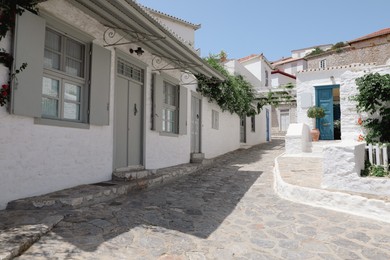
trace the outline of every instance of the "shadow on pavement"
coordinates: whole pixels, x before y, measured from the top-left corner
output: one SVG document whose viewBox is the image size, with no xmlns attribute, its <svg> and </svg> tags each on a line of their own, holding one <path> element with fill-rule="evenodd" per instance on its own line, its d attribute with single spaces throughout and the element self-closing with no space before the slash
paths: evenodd
<svg viewBox="0 0 390 260">
<path fill-rule="evenodd" d="M 168 184 L 148 190 L 133 193 L 110 202 L 98 204 L 90 207 L 73 210 L 66 212 L 65 218 L 53 229 L 48 238 L 59 240 L 70 243 L 80 250 L 92 252 L 96 250 L 99 245 L 106 241 L 120 237 L 127 238 L 127 243 L 131 244 L 133 233 L 128 231 L 135 229 L 142 229 L 154 232 L 169 232 L 173 230 L 192 235 L 201 238 L 208 238 L 235 208 L 245 194 L 262 174 L 264 169 L 257 169 L 249 164 L 260 160 L 268 150 L 280 149 L 282 142 L 278 140 L 271 143 L 260 145 L 249 149 L 234 152 L 223 158 L 219 159 L 216 165 L 206 171 L 179 178 Z M 144 230 L 145 243 L 158 243 L 148 240 L 148 233 Z M 43 248 L 46 243 L 42 243 Z"/>
</svg>

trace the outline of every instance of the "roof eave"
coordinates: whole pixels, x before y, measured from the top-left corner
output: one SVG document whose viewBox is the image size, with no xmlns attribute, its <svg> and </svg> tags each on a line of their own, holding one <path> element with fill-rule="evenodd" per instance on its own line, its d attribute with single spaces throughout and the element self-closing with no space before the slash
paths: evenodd
<svg viewBox="0 0 390 260">
<path fill-rule="evenodd" d="M 209 77 L 214 77 L 225 81 L 225 77 L 218 71 L 213 68 L 195 52 L 178 39 L 142 9 L 138 4 L 131 0 L 76 0 L 71 3 L 76 3 L 85 11 L 92 14 L 99 21 L 109 25 L 124 26 L 129 29 L 154 35 L 160 37 L 164 37 L 163 40 L 144 42 L 142 44 L 153 52 L 159 53 L 163 56 L 174 59 L 181 60 L 197 66 L 192 66 L 187 70 L 194 74 L 203 74 Z"/>
</svg>

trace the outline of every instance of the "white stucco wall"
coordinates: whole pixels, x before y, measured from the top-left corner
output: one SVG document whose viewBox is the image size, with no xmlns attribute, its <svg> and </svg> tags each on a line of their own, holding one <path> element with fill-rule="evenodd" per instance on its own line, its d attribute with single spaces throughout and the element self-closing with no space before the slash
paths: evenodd
<svg viewBox="0 0 390 260">
<path fill-rule="evenodd" d="M 383 74 L 390 73 L 390 66 L 377 66 L 361 64 L 355 64 L 353 65 L 334 68 L 330 68 L 323 70 L 306 71 L 298 74 L 297 77 L 297 123 L 305 123 L 313 127 L 313 120 L 307 117 L 307 108 L 302 108 L 302 99 L 307 93 L 311 98 L 311 104 L 315 106 L 315 90 L 314 86 L 322 86 L 338 84 L 340 85 L 340 100 L 341 122 L 341 140 L 356 140 L 360 134 L 364 134 L 362 127 L 357 124 L 357 119 L 363 115 L 357 112 L 356 107 L 356 103 L 350 98 L 358 93 L 355 82 L 356 78 L 360 77 L 368 73 L 373 73 L 377 72 Z M 332 75 L 334 78 L 330 79 Z"/>
<path fill-rule="evenodd" d="M 277 69 L 292 75 L 296 75 L 297 73 L 298 72 L 306 69 L 307 67 L 307 61 L 303 59 L 298 59 L 300 60 L 296 60 L 279 65 L 275 66 L 277 67 Z"/>
<path fill-rule="evenodd" d="M 151 102 L 151 87 L 146 88 L 146 105 L 145 109 L 146 115 L 146 123 L 145 158 L 145 169 L 156 169 L 190 162 L 190 147 L 191 141 L 190 137 L 191 129 L 190 131 L 191 123 L 191 90 L 196 91 L 196 85 L 187 85 L 187 135 L 167 135 L 151 130 L 151 122 L 150 118 L 152 105 Z M 172 77 L 179 78 L 180 74 L 177 72 L 168 72 Z M 151 79 L 151 74 L 148 72 L 149 83 Z M 150 84 L 146 85 L 150 86 Z"/>
<path fill-rule="evenodd" d="M 152 11 L 152 15 L 156 17 L 160 22 L 164 24 L 169 28 L 192 46 L 194 47 L 195 39 L 195 31 L 193 27 L 185 24 L 181 22 L 174 20 L 162 15 Z"/>
<path fill-rule="evenodd" d="M 0 156 L 1 160 L 0 203 L 0 209 L 5 208 L 7 202 L 14 199 L 42 194 L 82 184 L 98 182 L 110 179 L 112 171 L 112 117 L 112 110 L 113 99 L 111 96 L 111 103 L 110 126 L 90 126 L 90 129 L 81 129 L 40 125 L 36 125 L 33 118 L 13 115 L 9 114 L 4 107 L 0 107 L 0 118 L 2 122 L 0 126 Z M 76 15 L 78 22 L 88 22 L 92 20 L 62 1 L 50 1 L 40 5 L 40 9 L 44 10 L 48 7 L 56 12 L 55 16 L 59 18 L 65 18 L 71 23 Z M 7 80 L 7 73 L 2 66 L 0 80 L 3 85 Z M 95 27 L 85 25 L 80 28 L 87 29 L 93 36 Z M 9 38 L 1 41 L 1 45 L 9 50 Z M 111 93 L 113 90 L 113 85 L 111 85 Z"/>
<path fill-rule="evenodd" d="M 286 85 L 286 84 L 290 83 L 295 84 L 296 82 L 296 80 L 290 77 L 284 75 L 280 73 L 273 73 L 275 74 L 271 74 L 271 84 L 272 88 L 277 88 L 280 86 Z"/>
<path fill-rule="evenodd" d="M 242 62 L 241 64 L 249 71 L 259 80 L 263 82 L 263 77 L 264 79 L 263 72 L 263 64 L 261 59 L 259 58 L 254 58 L 247 61 Z"/>
<path fill-rule="evenodd" d="M 251 83 L 254 88 L 259 87 L 261 87 L 261 80 L 259 79 L 247 69 L 240 63 L 236 60 L 230 60 L 224 64 L 225 69 L 231 74 L 234 75 L 240 75 L 244 77 L 244 79 Z"/>
<path fill-rule="evenodd" d="M 379 66 L 377 67 L 365 67 L 360 69 L 354 70 L 349 70 L 342 74 L 340 80 L 340 101 L 341 99 L 340 107 L 342 114 L 341 126 L 342 136 L 342 140 L 356 140 L 360 134 L 364 135 L 364 131 L 361 126 L 356 123 L 359 117 L 363 117 L 367 116 L 363 113 L 358 113 L 356 109 L 356 102 L 352 101 L 350 97 L 358 94 L 357 87 L 355 82 L 356 78 L 362 77 L 364 75 L 370 73 L 390 74 L 390 66 Z"/>
<path fill-rule="evenodd" d="M 313 120 L 307 117 L 307 113 L 308 107 L 302 107 L 303 101 L 302 103 L 302 99 L 306 94 L 310 96 L 311 99 L 310 106 L 315 106 L 315 90 L 314 86 L 324 86 L 331 85 L 340 84 L 340 77 L 347 69 L 346 68 L 342 69 L 324 70 L 303 72 L 297 74 L 296 88 L 297 94 L 297 123 L 304 123 L 310 126 L 310 128 L 313 128 Z M 331 78 L 332 75 L 335 78 Z"/>
<path fill-rule="evenodd" d="M 251 129 L 251 117 L 247 117 L 246 122 L 246 144 L 249 145 L 255 145 L 266 142 L 266 134 L 267 136 L 266 129 L 266 108 L 269 109 L 270 113 L 271 113 L 271 107 L 270 106 L 266 106 L 262 109 L 261 113 L 255 116 L 255 129 L 254 133 Z M 271 114 L 270 115 L 269 121 L 270 119 L 269 125 L 271 128 Z M 271 135 L 270 133 L 270 137 L 271 139 Z"/>
<path fill-rule="evenodd" d="M 388 178 L 360 177 L 360 171 L 364 168 L 365 146 L 367 144 L 350 140 L 348 140 L 337 144 L 329 145 L 324 147 L 323 176 L 321 186 L 325 188 L 352 191 L 362 193 L 374 194 L 383 196 L 384 195 L 390 195 L 390 181 Z"/>
<path fill-rule="evenodd" d="M 110 180 L 113 168 L 113 124 L 115 81 L 115 64 L 116 52 L 112 47 L 110 98 L 110 119 L 109 126 L 97 126 L 91 125 L 89 129 L 82 129 L 41 125 L 34 124 L 33 118 L 10 115 L 4 107 L 0 107 L 0 118 L 2 122 L 0 126 L 0 158 L 2 166 L 0 172 L 0 209 L 5 208 L 7 201 L 42 194 L 82 184 Z M 128 54 L 128 49 L 138 47 L 138 45 L 128 45 L 124 46 L 117 46 L 116 50 L 122 51 L 121 56 L 128 57 L 129 62 L 136 61 L 144 63 L 147 67 L 145 74 L 145 88 L 144 133 L 144 160 L 146 168 L 151 169 L 175 165 L 188 162 L 190 157 L 190 124 L 188 124 L 187 135 L 169 136 L 162 136 L 158 133 L 150 130 L 151 88 L 152 55 L 147 51 L 141 56 Z M 94 38 L 97 44 L 103 45 L 102 37 L 105 27 L 66 1 L 62 0 L 51 0 L 39 4 L 40 11 L 61 21 Z M 0 70 L 0 84 L 6 83 L 8 73 L 3 66 Z M 1 47 L 9 48 L 9 39 L 0 41 Z M 187 120 L 190 115 L 190 92 L 188 92 L 188 99 Z M 179 80 L 180 73 L 166 72 Z M 226 151 L 224 146 L 219 153 L 230 151 L 230 146 Z M 194 90 L 196 86 L 187 86 L 188 89 Z"/>
<path fill-rule="evenodd" d="M 229 151 L 232 151 L 240 148 L 240 117 L 236 114 L 232 114 L 228 111 L 222 112 L 218 105 L 208 102 L 207 98 L 202 98 L 202 124 L 201 147 L 202 145 L 201 151 L 205 154 L 205 158 L 213 158 L 217 156 L 221 155 Z M 212 128 L 212 110 L 219 111 L 219 126 L 218 130 Z"/>
</svg>

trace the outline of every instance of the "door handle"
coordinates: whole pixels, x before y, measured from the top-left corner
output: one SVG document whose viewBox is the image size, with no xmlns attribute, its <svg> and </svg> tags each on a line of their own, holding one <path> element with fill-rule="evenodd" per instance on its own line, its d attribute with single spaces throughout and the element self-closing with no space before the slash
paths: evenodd
<svg viewBox="0 0 390 260">
<path fill-rule="evenodd" d="M 196 118 L 199 119 L 199 114 L 198 115 L 197 113 Z"/>
<path fill-rule="evenodd" d="M 136 102 L 134 105 L 134 116 L 136 116 L 138 111 L 137 108 Z"/>
</svg>

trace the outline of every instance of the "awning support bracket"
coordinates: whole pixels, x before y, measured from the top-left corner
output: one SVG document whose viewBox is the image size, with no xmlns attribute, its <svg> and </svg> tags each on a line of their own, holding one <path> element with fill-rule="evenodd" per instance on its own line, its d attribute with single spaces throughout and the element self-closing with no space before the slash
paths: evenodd
<svg viewBox="0 0 390 260">
<path fill-rule="evenodd" d="M 138 43 L 148 42 L 162 40 L 166 38 L 149 34 L 135 31 L 128 29 L 121 28 L 105 25 L 106 29 L 103 34 L 103 39 L 105 43 L 104 47 L 124 45 Z M 134 39 L 132 40 L 128 40 L 129 38 Z"/>
</svg>

